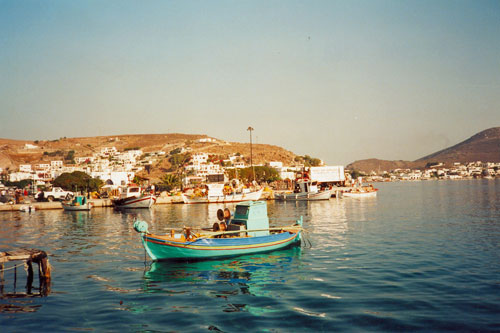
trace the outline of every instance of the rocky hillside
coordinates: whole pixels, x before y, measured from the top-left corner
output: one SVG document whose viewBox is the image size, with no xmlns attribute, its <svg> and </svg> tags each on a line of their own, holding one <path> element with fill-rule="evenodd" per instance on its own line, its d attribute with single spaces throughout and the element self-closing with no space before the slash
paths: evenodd
<svg viewBox="0 0 500 333">
<path fill-rule="evenodd" d="M 437 161 L 445 163 L 482 161 L 485 162 L 500 162 L 500 127 L 495 127 L 483 131 L 456 145 L 418 159 L 414 162 L 424 163 Z"/>
<path fill-rule="evenodd" d="M 358 170 L 366 173 L 384 171 L 390 171 L 399 168 L 423 168 L 427 163 L 442 162 L 449 165 L 455 162 L 459 162 L 464 163 L 476 161 L 489 162 L 500 162 L 500 127 L 495 127 L 483 131 L 456 145 L 423 157 L 414 161 L 391 161 L 371 159 L 356 161 L 346 166 L 347 170 Z"/>
<path fill-rule="evenodd" d="M 201 143 L 197 140 L 208 137 L 205 135 L 175 134 L 158 134 L 128 135 L 70 138 L 61 138 L 57 140 L 35 141 L 0 139 L 0 168 L 14 170 L 21 164 L 33 164 L 47 162 L 54 160 L 61 160 L 63 156 L 50 156 L 57 151 L 66 153 L 73 149 L 75 157 L 91 155 L 95 152 L 100 152 L 101 148 L 114 146 L 120 151 L 135 148 L 140 149 L 144 152 L 161 151 L 169 152 L 179 147 L 190 148 L 192 153 L 201 152 L 206 152 L 218 155 L 224 155 L 238 153 L 246 157 L 250 158 L 250 143 L 237 143 L 220 140 L 216 142 Z M 289 165 L 297 155 L 280 147 L 266 144 L 252 144 L 254 165 L 268 161 L 281 161 Z M 168 168 L 168 163 L 164 162 L 157 167 Z M 37 147 L 31 149 L 25 147 L 26 143 Z"/>
<path fill-rule="evenodd" d="M 417 167 L 417 163 L 409 161 L 403 161 L 401 160 L 397 161 L 381 160 L 373 158 L 364 160 L 356 161 L 347 165 L 345 170 L 355 170 L 367 173 L 375 172 L 376 174 L 380 174 L 386 171 L 388 172 L 397 169 L 402 169 L 413 168 Z"/>
</svg>

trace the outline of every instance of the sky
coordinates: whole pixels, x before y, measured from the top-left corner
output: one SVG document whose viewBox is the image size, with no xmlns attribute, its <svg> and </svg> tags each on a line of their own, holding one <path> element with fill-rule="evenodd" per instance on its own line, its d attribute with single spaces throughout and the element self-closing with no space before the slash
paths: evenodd
<svg viewBox="0 0 500 333">
<path fill-rule="evenodd" d="M 202 134 L 229 141 L 249 143 L 249 126 L 253 126 L 252 141 L 280 146 L 297 154 L 323 159 L 328 165 L 344 165 L 360 159 L 414 160 L 458 143 L 483 130 L 500 125 L 500 1 L 414 0 L 244 1 L 106 1 L 0 0 L 0 138 L 36 140 L 107 135 L 169 133 Z"/>
</svg>

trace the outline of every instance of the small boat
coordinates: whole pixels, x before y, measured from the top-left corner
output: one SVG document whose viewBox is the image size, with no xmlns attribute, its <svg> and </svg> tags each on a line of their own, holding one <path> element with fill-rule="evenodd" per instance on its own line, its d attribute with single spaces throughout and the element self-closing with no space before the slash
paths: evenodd
<svg viewBox="0 0 500 333">
<path fill-rule="evenodd" d="M 331 190 L 320 191 L 318 188 L 317 183 L 305 178 L 297 180 L 294 192 L 292 193 L 275 193 L 274 198 L 281 201 L 305 201 L 328 200 L 331 196 Z"/>
<path fill-rule="evenodd" d="M 93 203 L 88 200 L 86 196 L 78 195 L 73 198 L 73 200 L 61 202 L 62 206 L 65 211 L 88 211 L 92 209 L 93 205 Z"/>
<path fill-rule="evenodd" d="M 147 253 L 154 261 L 161 260 L 170 260 L 209 259 L 270 251 L 284 248 L 300 242 L 302 229 L 302 216 L 293 226 L 270 228 L 267 213 L 267 205 L 265 201 L 248 201 L 237 204 L 233 218 L 227 208 L 225 211 L 219 210 L 217 214 L 220 222 L 215 222 L 211 229 L 201 229 L 198 233 L 193 229 L 186 227 L 180 232 L 173 230 L 168 235 L 158 235 L 149 233 L 147 221 L 136 221 L 133 228 L 141 234 L 142 243 Z"/>
<path fill-rule="evenodd" d="M 114 199 L 113 198 L 112 202 L 115 208 L 120 209 L 150 208 L 156 201 L 156 198 L 153 193 L 147 193 L 143 192 L 141 187 L 137 186 L 130 186 L 125 189 L 120 198 Z"/>
<path fill-rule="evenodd" d="M 30 212 L 35 211 L 35 207 L 31 205 L 24 205 L 19 208 L 20 211 L 32 213 Z"/>
<path fill-rule="evenodd" d="M 343 192 L 343 196 L 346 197 L 359 198 L 363 198 L 376 197 L 378 189 L 375 188 L 371 185 L 367 186 L 364 186 L 356 187 L 350 190 Z"/>
<path fill-rule="evenodd" d="M 251 191 L 248 189 L 244 189 L 240 192 L 228 193 L 224 193 L 224 189 L 225 185 L 220 183 L 214 183 L 212 184 L 206 184 L 206 187 L 203 192 L 202 190 L 196 191 L 191 195 L 182 194 L 183 202 L 187 204 L 206 203 L 226 203 L 248 201 L 254 201 L 259 200 L 264 189 L 260 189 L 256 191 Z"/>
</svg>

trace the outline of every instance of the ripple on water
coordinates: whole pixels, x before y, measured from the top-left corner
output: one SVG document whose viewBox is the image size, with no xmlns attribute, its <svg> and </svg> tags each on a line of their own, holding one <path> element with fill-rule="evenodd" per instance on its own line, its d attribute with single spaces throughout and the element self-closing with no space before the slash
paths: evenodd
<svg viewBox="0 0 500 333">
<path fill-rule="evenodd" d="M 500 245 L 500 182 L 465 181 L 380 184 L 378 198 L 368 201 L 342 199 L 324 202 L 295 204 L 267 202 L 272 225 L 287 225 L 302 214 L 307 232 L 302 246 L 265 254 L 218 260 L 184 263 L 144 263 L 144 251 L 137 235 L 131 228 L 136 217 L 148 221 L 152 230 L 158 232 L 192 223 L 199 226 L 216 219 L 216 211 L 224 205 L 181 205 L 159 206 L 144 212 L 117 212 L 107 209 L 95 209 L 89 214 L 67 214 L 61 211 L 38 211 L 30 215 L 13 212 L 3 213 L 0 225 L 0 250 L 21 246 L 41 248 L 47 251 L 54 270 L 49 297 L 0 298 L 0 319 L 2 331 L 60 331 L 64 330 L 129 331 L 180 331 L 184 332 L 221 331 L 329 332 L 334 331 L 498 331 Z M 3 294 L 14 291 L 13 275 L 4 274 Z M 17 292 L 25 292 L 22 270 L 18 270 Z"/>
</svg>

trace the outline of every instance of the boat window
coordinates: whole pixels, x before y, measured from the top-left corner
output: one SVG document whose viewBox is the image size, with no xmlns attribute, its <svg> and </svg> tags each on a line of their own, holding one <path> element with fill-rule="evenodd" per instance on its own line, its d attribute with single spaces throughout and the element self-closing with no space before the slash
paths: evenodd
<svg viewBox="0 0 500 333">
<path fill-rule="evenodd" d="M 236 208 L 235 215 L 244 215 L 246 216 L 248 212 L 248 207 L 244 206 L 237 206 Z"/>
<path fill-rule="evenodd" d="M 139 188 L 134 188 L 130 189 L 129 193 L 130 192 L 139 192 Z"/>
</svg>

